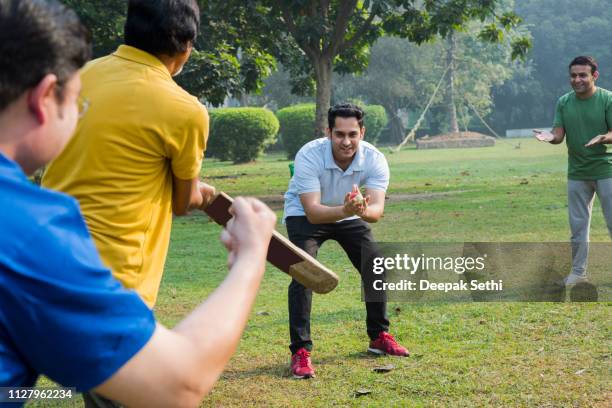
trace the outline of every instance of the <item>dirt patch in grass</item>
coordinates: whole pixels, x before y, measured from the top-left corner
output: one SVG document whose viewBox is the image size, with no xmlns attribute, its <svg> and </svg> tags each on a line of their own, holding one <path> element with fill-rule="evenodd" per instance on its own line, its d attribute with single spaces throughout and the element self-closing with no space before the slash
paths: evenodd
<svg viewBox="0 0 612 408">
<path fill-rule="evenodd" d="M 459 148 L 480 147 L 493 146 L 495 143 L 495 138 L 476 132 L 466 131 L 468 132 L 451 132 L 433 136 L 427 136 L 416 140 L 416 145 L 417 149 L 448 148 Z"/>
<path fill-rule="evenodd" d="M 242 172 L 244 173 L 229 175 L 222 175 L 216 176 L 212 175 L 208 175 L 204 178 L 213 180 L 228 179 L 235 179 L 243 177 L 248 175 L 249 174 Z"/>
<path fill-rule="evenodd" d="M 478 132 L 466 131 L 468 132 L 459 131 L 461 132 L 450 132 L 433 136 L 429 136 L 423 137 L 418 139 L 418 141 L 433 140 L 443 141 L 444 140 L 470 139 L 484 139 L 492 137 Z"/>
</svg>

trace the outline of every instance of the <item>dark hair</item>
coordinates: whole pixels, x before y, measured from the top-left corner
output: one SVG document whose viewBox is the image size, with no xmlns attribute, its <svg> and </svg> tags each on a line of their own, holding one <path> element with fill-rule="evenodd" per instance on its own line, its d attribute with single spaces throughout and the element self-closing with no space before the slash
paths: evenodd
<svg viewBox="0 0 612 408">
<path fill-rule="evenodd" d="M 331 107 L 328 111 L 328 126 L 331 130 L 335 125 L 335 121 L 336 117 L 348 118 L 352 117 L 356 118 L 359 124 L 360 128 L 363 128 L 364 119 L 365 113 L 362 108 L 356 105 L 347 103 L 337 104 Z"/>
<path fill-rule="evenodd" d="M 195 0 L 129 0 L 128 13 L 125 25 L 125 44 L 142 50 L 154 55 L 162 55 L 174 56 L 187 50 L 188 46 L 194 42 L 198 34 L 200 22 L 199 8 Z"/>
<path fill-rule="evenodd" d="M 571 67 L 575 65 L 589 65 L 591 68 L 591 74 L 594 74 L 598 69 L 598 65 L 596 61 L 593 57 L 589 56 L 578 56 L 573 59 L 570 63 L 568 68 L 571 70 Z"/>
<path fill-rule="evenodd" d="M 46 74 L 55 74 L 58 79 L 58 88 L 57 95 L 60 100 L 63 98 L 62 87 L 78 69 L 82 67 L 91 57 L 91 42 L 89 32 L 80 22 L 75 13 L 55 0 L 0 0 L 0 112 L 25 92 L 39 83 Z"/>
</svg>

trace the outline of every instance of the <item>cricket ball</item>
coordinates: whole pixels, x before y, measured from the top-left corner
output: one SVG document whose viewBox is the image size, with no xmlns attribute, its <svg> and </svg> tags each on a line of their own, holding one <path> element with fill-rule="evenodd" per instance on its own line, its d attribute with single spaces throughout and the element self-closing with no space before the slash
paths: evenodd
<svg viewBox="0 0 612 408">
<path fill-rule="evenodd" d="M 364 200 L 363 196 L 362 196 L 361 192 L 351 192 L 349 196 L 349 200 L 355 200 L 357 203 L 362 204 Z"/>
</svg>

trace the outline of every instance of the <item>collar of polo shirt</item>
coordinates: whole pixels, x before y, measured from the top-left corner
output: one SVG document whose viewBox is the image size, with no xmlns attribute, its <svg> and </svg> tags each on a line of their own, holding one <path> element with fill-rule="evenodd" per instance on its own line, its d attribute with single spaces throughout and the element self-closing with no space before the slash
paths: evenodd
<svg viewBox="0 0 612 408">
<path fill-rule="evenodd" d="M 351 163 L 345 172 L 351 173 L 354 171 L 363 171 L 364 163 L 365 158 L 363 152 L 363 145 L 360 143 L 357 151 Z M 332 150 L 331 141 L 327 137 L 327 142 L 325 145 L 324 163 L 326 169 L 336 169 L 343 171 L 336 163 L 333 157 Z"/>
<path fill-rule="evenodd" d="M 162 72 L 166 75 L 172 80 L 172 77 L 167 67 L 163 64 L 161 60 L 152 54 L 134 47 L 126 45 L 120 45 L 116 51 L 111 55 L 121 58 L 152 67 Z"/>
</svg>

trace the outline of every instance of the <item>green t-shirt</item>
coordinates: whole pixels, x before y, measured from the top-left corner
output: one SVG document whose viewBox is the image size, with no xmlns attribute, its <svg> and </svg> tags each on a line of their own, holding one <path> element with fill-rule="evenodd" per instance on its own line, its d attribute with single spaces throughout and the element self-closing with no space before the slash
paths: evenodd
<svg viewBox="0 0 612 408">
<path fill-rule="evenodd" d="M 612 128 L 612 92 L 598 87 L 594 95 L 585 100 L 577 98 L 574 91 L 563 95 L 557 102 L 555 115 L 552 127 L 561 127 L 565 130 L 568 153 L 568 178 L 574 180 L 598 180 L 612 177 L 612 145 L 598 145 L 588 148 L 583 146 L 595 136 L 608 133 Z"/>
</svg>

